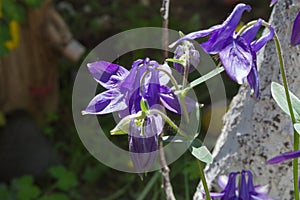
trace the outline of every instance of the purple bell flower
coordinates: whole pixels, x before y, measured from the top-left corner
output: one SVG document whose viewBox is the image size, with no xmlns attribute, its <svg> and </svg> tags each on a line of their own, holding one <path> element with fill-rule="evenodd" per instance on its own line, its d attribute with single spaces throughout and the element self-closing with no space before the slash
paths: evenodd
<svg viewBox="0 0 300 200">
<path fill-rule="evenodd" d="M 221 200 L 254 200 L 252 199 L 261 200 L 273 200 L 267 196 L 268 194 L 268 190 L 266 186 L 259 186 L 261 185 L 254 186 L 253 181 L 253 176 L 250 170 L 244 170 L 240 173 L 241 172 L 231 172 L 228 177 L 224 175 L 219 177 L 218 180 L 218 185 L 222 188 L 222 192 L 218 193 L 215 193 L 211 192 L 210 194 L 212 199 L 216 199 L 218 198 Z M 239 182 L 239 184 L 237 184 L 236 180 L 239 174 L 241 174 L 241 178 Z"/>
<path fill-rule="evenodd" d="M 166 64 L 162 65 L 147 58 L 144 61 L 140 59 L 134 62 L 130 71 L 121 66 L 104 61 L 99 61 L 88 64 L 88 68 L 94 79 L 107 90 L 97 95 L 92 99 L 87 107 L 83 112 L 83 114 L 93 114 L 100 115 L 115 112 L 119 112 L 119 116 L 123 118 L 129 115 L 133 115 L 141 111 L 141 100 L 145 101 L 149 108 L 158 108 L 161 104 L 171 111 L 181 114 L 181 110 L 178 98 L 170 88 L 165 85 L 169 82 L 169 78 L 162 72 L 155 69 L 159 67 L 171 72 L 171 70 Z M 128 136 L 130 156 L 137 172 L 142 173 L 151 167 L 156 157 L 158 146 L 157 142 L 158 136 L 162 131 L 164 125 L 161 116 L 157 115 L 150 115 L 140 119 L 131 119 Z"/>
<path fill-rule="evenodd" d="M 274 31 L 272 27 L 270 29 L 270 33 L 258 39 L 254 40 L 256 35 L 262 24 L 262 20 L 259 19 L 256 24 L 250 27 L 240 35 L 237 35 L 236 31 L 235 31 L 240 20 L 241 16 L 244 11 L 249 11 L 251 10 L 250 6 L 243 4 L 238 4 L 230 15 L 223 24 L 214 26 L 208 29 L 190 33 L 186 35 L 169 46 L 172 47 L 185 40 L 192 40 L 210 35 L 209 39 L 200 45 L 208 54 L 219 54 L 222 63 L 226 72 L 230 78 L 239 84 L 243 83 L 246 78 L 251 88 L 254 92 L 255 97 L 258 98 L 259 94 L 259 79 L 256 64 L 256 54 L 268 41 L 272 39 L 274 35 Z"/>
<path fill-rule="evenodd" d="M 291 44 L 294 46 L 300 44 L 300 12 L 299 12 L 294 22 L 292 32 L 291 40 Z"/>
<path fill-rule="evenodd" d="M 174 55 L 174 59 L 180 59 L 185 60 L 186 58 L 186 54 L 188 54 L 188 58 L 189 58 L 187 67 L 189 68 L 188 71 L 189 73 L 195 70 L 198 65 L 199 65 L 200 61 L 200 55 L 199 51 L 195 49 L 194 45 L 190 42 L 188 41 L 184 41 L 182 45 L 178 45 L 175 50 Z M 184 72 L 184 66 L 178 63 L 174 63 L 174 67 L 179 73 L 183 74 Z"/>
</svg>

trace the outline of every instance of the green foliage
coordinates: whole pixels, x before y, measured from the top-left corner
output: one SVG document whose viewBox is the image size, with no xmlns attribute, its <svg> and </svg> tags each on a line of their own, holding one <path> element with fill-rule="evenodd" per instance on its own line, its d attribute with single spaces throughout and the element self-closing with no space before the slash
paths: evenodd
<svg viewBox="0 0 300 200">
<path fill-rule="evenodd" d="M 65 191 L 66 191 L 75 187 L 78 185 L 78 181 L 76 176 L 75 173 L 69 170 L 68 170 L 63 166 L 58 166 L 56 167 L 51 167 L 49 171 L 51 175 L 55 178 L 56 178 L 56 184 L 57 188 L 62 190 Z"/>
<path fill-rule="evenodd" d="M 2 4 L 3 8 L 3 17 L 6 21 L 10 21 L 14 20 L 21 23 L 22 22 L 24 22 L 25 18 L 25 11 L 24 7 L 19 4 L 14 0 L 3 0 Z"/>
<path fill-rule="evenodd" d="M 5 184 L 0 184 L 0 198 L 1 200 L 5 200 L 10 199 L 10 195 L 11 197 L 10 192 L 9 190 Z"/>
<path fill-rule="evenodd" d="M 290 116 L 290 112 L 288 107 L 288 103 L 287 103 L 285 91 L 283 86 L 275 82 L 272 82 L 271 87 L 272 96 L 277 104 L 284 112 Z M 289 91 L 290 96 L 293 110 L 295 117 L 297 121 L 300 121 L 300 101 L 293 93 Z"/>
<path fill-rule="evenodd" d="M 18 179 L 14 179 L 12 182 L 12 186 L 16 191 L 16 196 L 18 200 L 26 200 L 33 199 L 37 198 L 40 194 L 41 192 L 39 188 L 33 183 L 33 177 L 28 175 L 26 175 Z"/>
<path fill-rule="evenodd" d="M 40 200 L 69 200 L 68 196 L 64 195 L 66 194 L 60 193 L 52 193 L 54 194 L 46 195 L 44 196 L 39 199 Z"/>
<path fill-rule="evenodd" d="M 191 148 L 191 152 L 193 156 L 194 156 L 201 161 L 205 163 L 212 163 L 213 161 L 213 160 L 212 156 L 210 152 L 207 148 L 206 146 L 197 147 L 193 146 Z"/>
<path fill-rule="evenodd" d="M 11 38 L 9 30 L 9 28 L 5 23 L 0 21 L 0 58 L 3 55 L 7 54 L 9 51 L 5 45 L 4 46 L 5 41 L 10 40 Z"/>
<path fill-rule="evenodd" d="M 22 0 L 22 2 L 24 2 L 27 6 L 35 8 L 37 8 L 42 4 L 44 0 Z"/>
</svg>

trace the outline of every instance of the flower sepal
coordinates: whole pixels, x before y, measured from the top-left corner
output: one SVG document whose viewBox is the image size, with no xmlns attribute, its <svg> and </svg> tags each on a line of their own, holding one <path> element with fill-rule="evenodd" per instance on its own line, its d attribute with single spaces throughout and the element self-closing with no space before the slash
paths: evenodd
<svg viewBox="0 0 300 200">
<path fill-rule="evenodd" d="M 129 115 L 120 120 L 120 121 L 110 132 L 111 135 L 121 135 L 128 134 L 131 121 L 133 120 L 131 119 L 137 120 L 144 119 L 146 117 L 146 113 L 142 111 L 137 112 L 139 113 Z"/>
</svg>

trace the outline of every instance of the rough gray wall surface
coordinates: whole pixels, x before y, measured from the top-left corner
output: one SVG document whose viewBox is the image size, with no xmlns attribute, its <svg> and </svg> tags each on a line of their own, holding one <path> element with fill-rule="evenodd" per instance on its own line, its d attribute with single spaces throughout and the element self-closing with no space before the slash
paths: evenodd
<svg viewBox="0 0 300 200">
<path fill-rule="evenodd" d="M 216 182 L 218 176 L 222 174 L 228 174 L 232 171 L 239 171 L 243 169 L 248 169 L 253 172 L 255 184 L 268 185 L 270 190 L 270 196 L 279 200 L 293 200 L 293 195 L 292 162 L 287 162 L 277 165 L 266 165 L 266 161 L 272 157 L 281 153 L 293 150 L 293 132 L 292 125 L 288 116 L 281 111 L 272 98 L 270 85 L 272 81 L 282 83 L 276 49 L 273 41 L 267 44 L 265 48 L 260 51 L 258 55 L 258 65 L 261 83 L 260 84 L 260 96 L 259 100 L 255 100 L 250 94 L 249 86 L 245 85 L 241 87 L 238 94 L 231 103 L 230 108 L 224 118 L 224 127 L 213 152 L 214 162 L 206 168 L 206 174 L 210 188 L 218 188 Z M 283 49 L 284 59 L 290 89 L 300 98 L 300 46 L 295 47 L 291 47 L 290 43 L 290 39 L 293 21 L 300 9 L 300 0 L 279 0 L 272 12 L 270 20 L 278 35 Z M 202 187 L 200 182 L 193 199 L 203 199 L 200 191 Z M 266 29 L 264 33 L 268 33 Z"/>
</svg>

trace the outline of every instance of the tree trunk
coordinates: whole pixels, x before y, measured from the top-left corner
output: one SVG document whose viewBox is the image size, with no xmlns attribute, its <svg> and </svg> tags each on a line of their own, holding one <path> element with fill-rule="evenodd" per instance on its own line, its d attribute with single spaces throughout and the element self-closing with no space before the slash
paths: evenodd
<svg viewBox="0 0 300 200">
<path fill-rule="evenodd" d="M 255 184 L 263 185 L 268 184 L 270 191 L 270 197 L 277 199 L 285 200 L 293 199 L 293 183 L 292 162 L 287 162 L 277 165 L 267 165 L 266 161 L 272 157 L 281 153 L 286 152 L 293 151 L 293 129 L 291 121 L 289 117 L 281 111 L 272 98 L 270 85 L 272 81 L 282 83 L 276 49 L 274 42 L 269 42 L 264 49 L 260 51 L 257 59 L 260 77 L 260 98 L 257 100 L 250 96 L 250 91 L 249 86 L 241 86 L 238 95 L 232 100 L 230 108 L 224 118 L 224 126 L 221 134 L 217 141 L 213 154 L 215 162 L 206 168 L 206 176 L 210 187 L 216 186 L 217 177 L 222 174 L 228 174 L 232 171 L 240 171 L 247 168 L 253 172 Z M 290 43 L 290 39 L 293 22 L 300 9 L 300 0 L 294 0 L 294 4 L 289 0 L 279 0 L 271 15 L 270 22 L 277 32 L 281 42 L 290 90 L 300 97 L 300 83 L 299 79 L 300 71 L 300 46 L 291 47 Z M 202 187 L 200 182 L 193 199 L 202 199 L 201 194 Z"/>
</svg>

